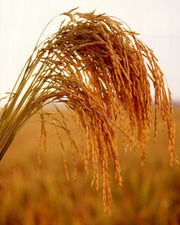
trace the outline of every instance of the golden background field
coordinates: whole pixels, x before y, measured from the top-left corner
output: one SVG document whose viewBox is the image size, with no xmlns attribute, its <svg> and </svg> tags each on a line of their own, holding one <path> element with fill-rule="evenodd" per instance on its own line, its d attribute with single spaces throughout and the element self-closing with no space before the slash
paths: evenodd
<svg viewBox="0 0 180 225">
<path fill-rule="evenodd" d="M 48 145 L 47 152 L 42 154 L 43 164 L 39 165 L 37 159 L 40 131 L 39 117 L 35 116 L 25 126 L 16 137 L 10 148 L 0 164 L 0 180 L 2 184 L 2 189 L 0 192 L 0 225 L 54 225 L 58 224 L 69 225 L 104 225 L 108 224 L 119 225 L 165 225 L 169 224 L 174 225 L 180 224 L 180 165 L 175 165 L 171 168 L 169 164 L 168 142 L 167 133 L 162 131 L 163 126 L 161 120 L 156 144 L 153 144 L 152 138 L 147 147 L 147 159 L 143 169 L 140 165 L 140 152 L 125 152 L 119 139 L 119 149 L 123 180 L 123 188 L 119 189 L 112 177 L 113 205 L 111 218 L 107 219 L 103 212 L 102 190 L 96 191 L 94 187 L 90 187 L 91 177 L 86 178 L 84 171 L 84 166 L 77 156 L 78 168 L 78 173 L 77 180 L 74 182 L 74 171 L 72 154 L 68 154 L 69 160 L 70 182 L 66 181 L 61 151 L 55 131 L 51 126 L 47 128 Z M 176 152 L 180 159 L 179 149 L 180 145 L 180 108 L 176 107 L 174 115 L 176 126 Z M 75 131 L 73 134 L 79 144 L 83 143 L 74 127 L 70 127 Z M 65 146 L 68 152 L 70 145 L 64 136 Z"/>
</svg>

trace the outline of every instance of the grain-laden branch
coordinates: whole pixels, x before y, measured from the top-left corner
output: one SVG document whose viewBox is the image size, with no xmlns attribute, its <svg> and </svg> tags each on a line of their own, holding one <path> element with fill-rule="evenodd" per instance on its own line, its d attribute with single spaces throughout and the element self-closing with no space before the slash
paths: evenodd
<svg viewBox="0 0 180 225">
<path fill-rule="evenodd" d="M 40 112 L 42 124 L 41 135 L 45 145 L 46 134 L 42 109 L 46 105 L 52 103 L 64 103 L 72 111 L 76 113 L 76 117 L 86 135 L 87 147 L 84 152 L 80 152 L 67 127 L 64 119 L 58 120 L 49 115 L 49 119 L 55 127 L 60 140 L 60 144 L 63 146 L 62 140 L 58 132 L 58 128 L 63 128 L 68 136 L 74 150 L 74 152 L 79 152 L 81 158 L 84 160 L 86 173 L 89 174 L 89 164 L 92 163 L 93 173 L 94 173 L 92 183 L 95 184 L 97 189 L 100 185 L 100 177 L 102 177 L 102 187 L 105 213 L 109 214 L 112 200 L 109 170 L 109 162 L 113 160 L 115 178 L 120 186 L 122 185 L 121 171 L 115 130 L 118 128 L 123 136 L 124 145 L 129 147 L 132 145 L 141 149 L 141 163 L 144 164 L 146 143 L 149 139 L 151 129 L 154 125 L 154 139 L 157 135 L 158 121 L 158 111 L 167 125 L 169 141 L 170 163 L 171 165 L 174 159 L 177 160 L 174 150 L 175 128 L 173 117 L 173 112 L 171 94 L 169 88 L 165 85 L 163 73 L 158 65 L 157 60 L 152 50 L 139 40 L 136 33 L 132 31 L 119 20 L 113 17 L 106 16 L 105 14 L 85 13 L 80 13 L 76 10 L 72 10 L 60 15 L 65 18 L 57 31 L 41 43 L 38 42 L 32 54 L 23 69 L 2 112 L 0 119 L 0 159 L 2 159 L 8 148 L 20 129 L 35 113 Z M 153 111 L 152 96 L 150 86 L 150 82 L 154 88 L 155 96 L 155 115 L 153 118 Z M 62 117 L 61 109 L 56 106 L 56 109 Z M 66 165 L 66 158 L 63 159 Z M 67 169 L 65 164 L 66 172 L 68 173 Z"/>
</svg>

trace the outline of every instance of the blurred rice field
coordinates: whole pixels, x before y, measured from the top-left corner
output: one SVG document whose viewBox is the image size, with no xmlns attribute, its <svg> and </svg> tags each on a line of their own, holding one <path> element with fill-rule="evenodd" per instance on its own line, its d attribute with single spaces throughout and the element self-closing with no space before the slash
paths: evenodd
<svg viewBox="0 0 180 225">
<path fill-rule="evenodd" d="M 123 189 L 119 188 L 113 178 L 111 181 L 113 193 L 113 202 L 112 215 L 110 219 L 106 218 L 103 212 L 102 190 L 96 191 L 95 188 L 90 186 L 92 177 L 86 177 L 83 164 L 77 154 L 77 178 L 74 182 L 75 172 L 73 162 L 73 157 L 69 150 L 70 145 L 66 137 L 63 137 L 68 158 L 70 177 L 70 181 L 68 182 L 65 175 L 62 154 L 55 131 L 52 127 L 47 127 L 47 135 L 48 139 L 47 148 L 47 152 L 42 152 L 42 165 L 38 164 L 37 156 L 39 143 L 40 129 L 39 117 L 35 116 L 28 122 L 18 135 L 0 164 L 0 180 L 2 184 L 2 189 L 0 192 L 0 225 L 105 225 L 109 224 L 116 225 L 176 225 L 180 224 L 180 165 L 174 164 L 172 168 L 169 165 L 168 140 L 166 132 L 162 132 L 163 125 L 160 119 L 160 126 L 156 145 L 152 139 L 147 146 L 147 157 L 145 165 L 142 169 L 140 163 L 140 152 L 125 152 L 121 144 L 121 138 L 119 142 L 120 159 L 123 179 Z M 180 159 L 180 108 L 175 107 L 176 137 L 176 151 Z M 75 138 L 80 145 L 84 144 L 76 131 L 76 127 L 71 127 Z"/>
</svg>

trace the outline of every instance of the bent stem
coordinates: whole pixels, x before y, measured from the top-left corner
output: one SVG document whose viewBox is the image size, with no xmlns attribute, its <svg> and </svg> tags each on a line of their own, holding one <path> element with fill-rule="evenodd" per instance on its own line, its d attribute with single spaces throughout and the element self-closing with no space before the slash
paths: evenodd
<svg viewBox="0 0 180 225">
<path fill-rule="evenodd" d="M 0 117 L 0 160 L 1 160 L 20 129 L 26 122 L 30 118 L 47 104 L 52 103 L 65 103 L 67 107 L 77 114 L 77 119 L 86 135 L 87 143 L 87 148 L 83 154 L 82 158 L 84 161 L 86 174 L 89 174 L 89 164 L 92 163 L 93 167 L 93 179 L 92 184 L 96 184 L 97 189 L 99 186 L 99 173 L 102 177 L 102 184 L 105 213 L 110 214 L 111 203 L 112 199 L 110 186 L 109 163 L 109 159 L 113 161 L 115 177 L 120 187 L 122 184 L 121 171 L 120 167 L 116 136 L 116 126 L 120 129 L 123 139 L 124 146 L 130 148 L 133 140 L 133 145 L 141 147 L 141 160 L 143 166 L 145 159 L 145 151 L 146 143 L 149 139 L 151 129 L 154 121 L 155 132 L 153 137 L 156 138 L 158 123 L 157 114 L 160 109 L 162 118 L 167 124 L 169 143 L 170 158 L 171 164 L 176 156 L 174 152 L 174 146 L 175 128 L 173 118 L 173 112 L 171 95 L 168 88 L 168 95 L 164 81 L 164 75 L 157 64 L 157 60 L 152 50 L 150 49 L 137 38 L 137 34 L 124 26 L 121 21 L 112 17 L 109 17 L 104 14 L 96 15 L 94 11 L 91 13 L 77 13 L 75 9 L 60 15 L 69 18 L 61 23 L 59 30 L 41 43 L 37 43 L 33 52 L 23 69 L 12 91 Z M 150 86 L 151 81 L 155 90 L 155 117 L 153 120 L 152 105 L 152 100 Z M 79 152 L 78 148 L 69 133 L 67 134 L 75 152 Z M 50 118 L 56 128 L 66 127 L 59 125 L 60 121 Z M 46 134 L 43 123 L 42 135 Z M 61 110 L 56 107 L 57 111 L 62 115 Z M 60 138 L 57 129 L 56 132 Z"/>
</svg>

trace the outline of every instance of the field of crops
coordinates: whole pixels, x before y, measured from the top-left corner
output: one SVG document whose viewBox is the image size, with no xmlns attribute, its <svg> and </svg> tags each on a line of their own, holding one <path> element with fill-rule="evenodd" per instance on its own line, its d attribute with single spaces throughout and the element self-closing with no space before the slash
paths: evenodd
<svg viewBox="0 0 180 225">
<path fill-rule="evenodd" d="M 109 220 L 103 213 L 103 203 L 101 190 L 96 191 L 94 186 L 90 187 L 91 181 L 91 177 L 86 177 L 84 170 L 84 163 L 77 157 L 77 179 L 75 180 L 74 157 L 69 150 L 71 148 L 67 139 L 63 136 L 68 158 L 68 163 L 70 175 L 70 181 L 67 182 L 64 169 L 62 154 L 55 131 L 52 127 L 48 127 L 47 136 L 48 141 L 47 146 L 47 152 L 42 152 L 42 165 L 38 164 L 37 156 L 39 143 L 40 129 L 39 117 L 36 116 L 31 119 L 20 132 L 15 139 L 7 153 L 0 164 L 0 180 L 2 184 L 2 189 L 0 192 L 0 225 L 87 225 L 104 225 L 108 224 L 117 225 L 180 225 L 180 166 L 174 164 L 172 168 L 169 165 L 168 143 L 167 132 L 162 132 L 161 119 L 157 141 L 154 146 L 152 138 L 147 147 L 147 158 L 144 168 L 141 168 L 140 159 L 140 152 L 125 152 L 121 144 L 121 139 L 119 139 L 119 149 L 123 180 L 123 188 L 119 188 L 114 180 L 113 175 L 111 181 L 113 197 L 112 215 Z M 176 136 L 176 151 L 180 159 L 180 108 L 175 108 Z M 75 127 L 70 127 L 74 130 L 73 134 L 79 145 L 85 145 L 79 137 Z"/>
</svg>

